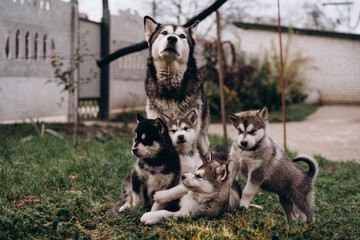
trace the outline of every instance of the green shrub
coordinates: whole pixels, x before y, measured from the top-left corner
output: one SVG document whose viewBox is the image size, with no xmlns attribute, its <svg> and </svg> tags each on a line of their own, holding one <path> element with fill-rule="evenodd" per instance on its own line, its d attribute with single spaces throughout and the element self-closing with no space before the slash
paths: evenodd
<svg viewBox="0 0 360 240">
<path fill-rule="evenodd" d="M 271 49 L 265 52 L 264 56 L 252 56 L 247 65 L 242 57 L 238 56 L 232 56 L 233 62 L 224 66 L 224 82 L 225 106 L 227 112 L 237 112 L 252 109 L 257 109 L 267 105 L 269 110 L 277 110 L 281 108 L 282 102 L 282 98 L 280 74 L 280 58 L 273 42 Z M 302 78 L 300 68 L 307 64 L 311 59 L 303 56 L 302 51 L 297 51 L 294 55 L 290 56 L 290 49 L 292 32 L 290 33 L 288 42 L 286 43 L 283 56 L 284 62 L 285 100 L 287 104 L 301 103 L 305 97 L 303 86 L 304 79 Z M 202 41 L 203 49 L 202 53 L 206 63 L 200 69 L 204 80 L 208 82 L 207 93 L 212 119 L 216 121 L 221 118 L 220 95 L 218 84 L 219 81 L 217 67 L 217 58 L 216 45 L 210 41 Z M 231 54 L 235 54 L 234 50 Z M 227 62 L 225 58 L 223 62 Z"/>
</svg>

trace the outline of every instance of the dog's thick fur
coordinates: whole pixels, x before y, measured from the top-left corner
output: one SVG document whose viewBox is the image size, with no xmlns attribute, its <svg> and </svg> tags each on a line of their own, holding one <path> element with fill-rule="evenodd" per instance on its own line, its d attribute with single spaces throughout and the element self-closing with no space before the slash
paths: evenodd
<svg viewBox="0 0 360 240">
<path fill-rule="evenodd" d="M 171 188 L 179 184 L 181 173 L 181 169 L 180 160 L 175 148 L 171 141 L 166 124 L 159 118 L 154 120 L 150 119 L 146 119 L 139 114 L 137 114 L 138 125 L 134 133 L 135 137 L 132 152 L 138 159 L 132 172 L 127 177 L 123 184 L 123 202 L 114 206 L 110 211 L 110 215 L 115 216 L 128 207 L 137 206 L 144 206 L 148 210 L 155 211 L 167 208 L 167 204 L 160 204 L 153 201 L 153 196 L 155 192 Z M 174 210 L 177 208 L 171 209 L 177 204 L 175 202 L 169 209 Z"/>
<path fill-rule="evenodd" d="M 157 224 L 171 216 L 181 217 L 190 216 L 195 218 L 201 216 L 216 217 L 231 209 L 238 207 L 240 202 L 240 193 L 237 192 L 231 189 L 230 179 L 228 172 L 228 165 L 219 163 L 216 159 L 212 159 L 212 155 L 210 152 L 210 157 L 208 161 L 204 161 L 203 165 L 197 169 L 194 173 L 187 173 L 182 176 L 182 185 L 187 191 L 180 201 L 180 210 L 176 212 L 172 212 L 164 210 L 146 213 L 141 218 L 141 222 L 147 225 Z M 214 153 L 214 157 L 220 156 L 215 154 Z"/>
<path fill-rule="evenodd" d="M 163 113 L 162 118 L 167 125 L 169 132 L 170 137 L 175 148 L 178 152 L 181 164 L 181 175 L 194 172 L 196 169 L 202 165 L 202 160 L 200 156 L 199 152 L 197 148 L 196 129 L 198 122 L 198 117 L 195 111 L 193 110 L 185 117 L 171 119 Z"/>
<path fill-rule="evenodd" d="M 241 173 L 247 180 L 243 193 L 240 206 L 247 208 L 252 200 L 259 187 L 265 190 L 276 193 L 283 208 L 288 222 L 295 221 L 299 216 L 301 221 L 314 220 L 312 197 L 312 183 L 317 171 L 317 164 L 315 160 L 307 156 L 299 156 L 292 161 L 287 157 L 273 141 L 268 134 L 266 129 L 268 112 L 266 107 L 256 111 L 248 111 L 237 114 L 229 114 L 229 119 L 234 126 L 238 134 L 232 146 L 230 156 L 231 160 L 230 169 L 234 174 L 230 178 L 235 179 L 239 169 Z M 293 163 L 298 161 L 305 161 L 309 166 L 309 171 L 305 172 Z"/>
<path fill-rule="evenodd" d="M 197 142 L 197 146 L 203 156 L 208 152 L 209 144 L 207 134 L 210 116 L 203 84 L 198 71 L 194 54 L 194 48 L 195 44 L 194 35 L 198 22 L 188 28 L 185 28 L 179 25 L 160 24 L 151 18 L 147 16 L 144 19 L 144 25 L 146 37 L 149 47 L 149 51 L 147 77 L 145 81 L 145 88 L 147 96 L 146 112 L 148 118 L 153 119 L 161 117 L 161 114 L 165 114 L 171 118 L 183 117 L 194 109 L 199 117 L 199 122 L 196 127 Z"/>
</svg>

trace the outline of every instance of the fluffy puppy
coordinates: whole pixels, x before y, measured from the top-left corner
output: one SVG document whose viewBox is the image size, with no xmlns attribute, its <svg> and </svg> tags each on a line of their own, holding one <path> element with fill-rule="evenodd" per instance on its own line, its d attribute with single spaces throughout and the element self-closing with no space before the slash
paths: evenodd
<svg viewBox="0 0 360 240">
<path fill-rule="evenodd" d="M 248 180 L 244 189 L 240 205 L 242 207 L 248 208 L 253 198 L 259 187 L 265 190 L 276 193 L 285 213 L 288 223 L 299 218 L 303 221 L 314 219 L 312 198 L 313 194 L 312 187 L 312 183 L 317 172 L 317 163 L 313 158 L 306 156 L 299 156 L 292 161 L 287 157 L 273 141 L 267 132 L 267 120 L 268 112 L 266 107 L 260 110 L 243 112 L 236 114 L 227 115 L 234 126 L 238 134 L 233 143 L 230 155 L 231 160 L 230 168 L 233 174 L 230 178 L 235 179 L 238 171 Z M 303 161 L 308 164 L 309 170 L 306 172 L 299 168 L 293 162 Z"/>
</svg>

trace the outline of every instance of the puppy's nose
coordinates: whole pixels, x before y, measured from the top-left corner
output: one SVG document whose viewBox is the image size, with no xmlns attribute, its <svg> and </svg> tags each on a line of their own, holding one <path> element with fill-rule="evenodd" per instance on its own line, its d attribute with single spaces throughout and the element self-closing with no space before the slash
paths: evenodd
<svg viewBox="0 0 360 240">
<path fill-rule="evenodd" d="M 178 140 L 183 141 L 184 139 L 184 135 L 179 135 L 178 138 Z"/>
<path fill-rule="evenodd" d="M 132 150 L 133 154 L 135 154 L 139 151 L 138 150 L 137 148 L 133 148 Z"/>
<path fill-rule="evenodd" d="M 182 175 L 182 180 L 184 180 L 186 178 L 185 175 Z"/>
<path fill-rule="evenodd" d="M 241 141 L 241 145 L 244 147 L 246 147 L 248 144 L 248 142 L 246 141 Z"/>
<path fill-rule="evenodd" d="M 177 37 L 173 36 L 170 36 L 167 38 L 168 42 L 168 43 L 175 44 L 177 41 Z"/>
</svg>

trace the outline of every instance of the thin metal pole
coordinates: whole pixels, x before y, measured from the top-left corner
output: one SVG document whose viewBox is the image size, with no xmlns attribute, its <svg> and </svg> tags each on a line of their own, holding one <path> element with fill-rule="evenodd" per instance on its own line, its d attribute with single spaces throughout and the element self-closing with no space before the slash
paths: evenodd
<svg viewBox="0 0 360 240">
<path fill-rule="evenodd" d="M 284 149 L 286 149 L 286 121 L 285 102 L 285 91 L 284 72 L 284 67 L 282 51 L 282 45 L 281 26 L 280 7 L 280 0 L 277 1 L 278 5 L 278 30 L 279 36 L 280 54 L 280 75 L 281 79 L 282 97 L 282 107 L 283 123 L 284 145 Z"/>
<path fill-rule="evenodd" d="M 223 58 L 221 42 L 221 30 L 220 19 L 220 15 L 219 11 L 216 11 L 216 15 L 217 33 L 217 42 L 216 40 L 217 48 L 218 63 L 219 85 L 220 95 L 221 107 L 222 121 L 223 129 L 224 145 L 227 145 L 227 132 L 226 125 L 225 108 L 224 93 L 223 88 L 224 84 L 223 83 L 224 79 L 223 66 Z"/>
</svg>

